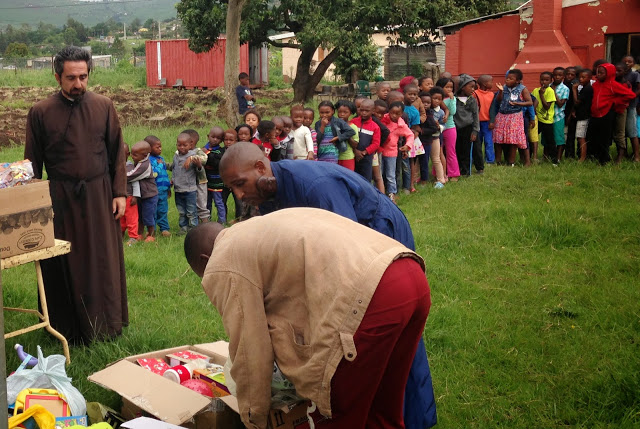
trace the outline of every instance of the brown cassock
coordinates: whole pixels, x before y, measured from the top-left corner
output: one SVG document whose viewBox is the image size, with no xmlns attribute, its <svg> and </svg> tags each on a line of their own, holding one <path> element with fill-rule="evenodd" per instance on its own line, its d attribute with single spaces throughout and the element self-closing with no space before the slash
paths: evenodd
<svg viewBox="0 0 640 429">
<path fill-rule="evenodd" d="M 50 183 L 50 191 L 53 205 L 55 237 L 72 242 L 72 250 L 70 254 L 41 262 L 51 324 L 73 342 L 86 342 L 96 339 L 104 339 L 120 335 L 123 327 L 128 325 L 127 294 L 120 223 L 113 218 L 112 198 L 126 195 L 125 153 L 122 149 L 122 133 L 113 103 L 106 97 L 87 91 L 79 100 L 69 101 L 60 92 L 32 106 L 27 118 L 25 158 L 32 161 L 36 177 L 41 178 L 43 174 L 43 163 Z"/>
</svg>

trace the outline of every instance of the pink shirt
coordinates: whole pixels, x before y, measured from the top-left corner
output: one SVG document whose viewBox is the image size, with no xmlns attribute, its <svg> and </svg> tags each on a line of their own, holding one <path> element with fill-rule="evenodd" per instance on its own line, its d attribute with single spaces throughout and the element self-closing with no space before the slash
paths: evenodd
<svg viewBox="0 0 640 429">
<path fill-rule="evenodd" d="M 405 137 L 406 143 L 410 150 L 413 148 L 414 139 L 414 135 L 403 119 L 399 117 L 398 122 L 393 122 L 389 117 L 389 113 L 385 114 L 381 120 L 385 126 L 389 129 L 390 133 L 388 138 L 381 151 L 383 156 L 388 157 L 394 157 L 398 156 L 398 141 L 401 136 Z"/>
</svg>

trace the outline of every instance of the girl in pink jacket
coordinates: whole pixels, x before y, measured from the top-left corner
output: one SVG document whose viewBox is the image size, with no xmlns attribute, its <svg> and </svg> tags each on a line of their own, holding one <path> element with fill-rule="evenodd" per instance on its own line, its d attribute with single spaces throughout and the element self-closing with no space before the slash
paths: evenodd
<svg viewBox="0 0 640 429">
<path fill-rule="evenodd" d="M 383 116 L 382 121 L 385 126 L 389 129 L 390 133 L 386 141 L 381 145 L 382 159 L 382 172 L 385 189 L 391 200 L 395 202 L 397 190 L 396 177 L 396 161 L 398 156 L 407 157 L 409 151 L 413 148 L 414 138 L 414 134 L 402 118 L 404 107 L 403 102 L 393 102 L 389 107 L 388 113 Z M 400 138 L 405 138 L 405 144 L 398 148 L 398 142 Z"/>
</svg>

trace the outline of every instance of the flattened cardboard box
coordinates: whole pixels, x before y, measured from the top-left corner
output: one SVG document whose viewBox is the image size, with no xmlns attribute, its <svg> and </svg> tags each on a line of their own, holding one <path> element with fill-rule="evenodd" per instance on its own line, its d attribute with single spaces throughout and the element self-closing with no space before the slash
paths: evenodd
<svg viewBox="0 0 640 429">
<path fill-rule="evenodd" d="M 239 409 L 236 397 L 231 395 L 212 400 L 146 369 L 136 363 L 137 359 L 148 358 L 164 359 L 167 355 L 189 349 L 210 356 L 213 363 L 224 365 L 228 355 L 228 343 L 224 341 L 192 346 L 184 346 L 127 357 L 88 377 L 90 381 L 119 394 L 123 400 L 123 417 L 133 418 L 143 415 L 151 416 L 168 423 L 201 429 L 207 428 L 216 429 L 244 428 L 238 415 Z M 303 403 L 295 407 L 285 414 L 280 410 L 272 410 L 269 418 L 273 429 L 305 429 L 309 425 L 299 424 L 306 415 L 307 404 Z"/>
<path fill-rule="evenodd" d="M 49 182 L 36 180 L 24 185 L 8 188 L 0 189 L 0 257 L 5 258 L 40 249 L 54 246 L 53 210 L 49 190 Z"/>
</svg>

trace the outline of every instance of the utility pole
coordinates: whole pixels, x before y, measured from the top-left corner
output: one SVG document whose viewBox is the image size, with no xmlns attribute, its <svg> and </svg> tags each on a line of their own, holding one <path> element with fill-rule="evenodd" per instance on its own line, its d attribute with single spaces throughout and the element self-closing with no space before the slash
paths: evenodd
<svg viewBox="0 0 640 429">
<path fill-rule="evenodd" d="M 158 19 L 158 39 L 161 40 L 161 33 L 160 26 L 160 22 Z"/>
<path fill-rule="evenodd" d="M 126 23 L 123 23 L 124 39 L 125 40 L 127 40 L 126 29 Z"/>
</svg>

